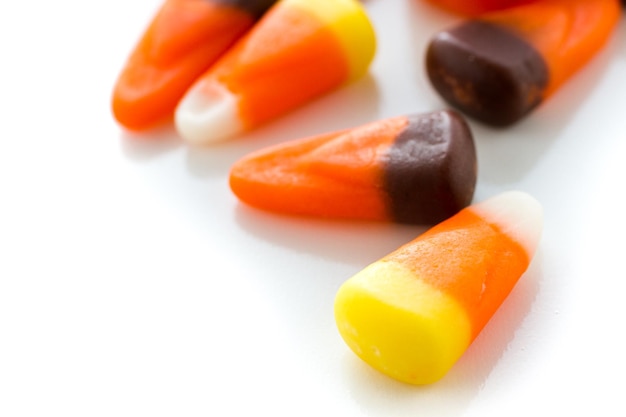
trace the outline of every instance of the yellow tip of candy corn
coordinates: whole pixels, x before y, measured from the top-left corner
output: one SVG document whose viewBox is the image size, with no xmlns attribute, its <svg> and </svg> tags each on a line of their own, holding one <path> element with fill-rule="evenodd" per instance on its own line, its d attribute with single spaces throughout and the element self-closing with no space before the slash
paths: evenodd
<svg viewBox="0 0 626 417">
<path fill-rule="evenodd" d="M 354 276 L 342 286 L 335 299 L 335 317 L 339 332 L 347 344 L 358 356 L 375 369 L 400 381 L 412 384 L 426 384 L 434 382 L 444 376 L 449 368 L 462 354 L 470 341 L 471 326 L 460 304 L 443 292 L 415 277 L 410 270 L 396 263 L 379 262 L 369 266 Z"/>
<path fill-rule="evenodd" d="M 290 4 L 318 17 L 320 21 L 327 22 L 342 44 L 350 67 L 350 75 L 349 80 L 355 79 L 363 75 L 367 70 L 375 55 L 377 43 L 374 29 L 366 13 L 362 7 L 356 7 L 354 0 L 289 0 Z"/>
</svg>

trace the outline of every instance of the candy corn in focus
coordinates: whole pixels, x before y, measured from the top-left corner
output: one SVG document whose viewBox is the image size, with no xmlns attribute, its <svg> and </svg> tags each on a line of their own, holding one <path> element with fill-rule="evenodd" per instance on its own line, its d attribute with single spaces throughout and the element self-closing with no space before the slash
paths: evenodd
<svg viewBox="0 0 626 417">
<path fill-rule="evenodd" d="M 280 144 L 248 155 L 234 164 L 230 174 L 230 186 L 239 199 L 252 206 L 273 212 L 331 218 L 360 219 L 420 224 L 434 224 L 454 214 L 471 203 L 477 178 L 477 163 L 473 137 L 465 120 L 455 111 L 439 111 L 431 113 L 397 117 L 379 121 L 355 128 Z"/>
<path fill-rule="evenodd" d="M 542 210 L 540 204 L 525 192 L 510 191 L 466 208 L 395 251 L 370 265 L 344 283 L 337 293 L 335 303 L 335 317 L 339 332 L 349 347 L 363 360 L 377 370 L 397 380 L 415 385 L 432 383 L 443 377 L 461 356 L 491 318 L 528 267 L 538 245 L 542 228 Z"/>
<path fill-rule="evenodd" d="M 621 10 L 618 0 L 541 0 L 525 5 L 483 15 L 438 33 L 431 41 L 427 50 L 426 65 L 428 75 L 433 86 L 446 101 L 468 115 L 488 124 L 496 126 L 506 126 L 514 123 L 526 115 L 553 93 L 587 63 L 606 43 L 620 17 Z"/>
<path fill-rule="evenodd" d="M 364 74 L 373 58 L 375 51 L 375 35 L 371 24 L 361 4 L 356 0 L 281 0 L 267 13 L 249 33 L 192 86 L 177 108 L 175 114 L 176 127 L 183 139 L 193 143 L 205 143 L 224 139 L 263 123 L 287 112 Z"/>
<path fill-rule="evenodd" d="M 113 114 L 119 123 L 129 129 L 142 130 L 150 128 L 172 117 L 176 106 L 186 91 L 198 77 L 202 74 L 276 2 L 276 0 L 166 0 L 135 47 L 121 72 L 114 88 L 112 103 Z"/>
</svg>

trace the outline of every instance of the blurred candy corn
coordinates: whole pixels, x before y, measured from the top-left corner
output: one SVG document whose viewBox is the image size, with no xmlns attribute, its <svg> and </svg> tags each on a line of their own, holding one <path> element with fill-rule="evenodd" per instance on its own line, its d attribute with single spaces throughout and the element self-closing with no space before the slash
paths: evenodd
<svg viewBox="0 0 626 417">
<path fill-rule="evenodd" d="M 193 143 L 204 143 L 221 140 L 258 125 L 287 112 L 364 74 L 373 58 L 375 51 L 375 35 L 371 24 L 364 10 L 357 0 L 281 0 L 269 11 L 247 35 L 236 43 L 234 47 L 194 84 L 177 107 L 175 117 L 176 126 L 183 139 Z"/>
<path fill-rule="evenodd" d="M 114 116 L 121 125 L 131 130 L 144 130 L 172 117 L 175 107 L 186 91 L 199 76 L 203 73 L 274 4 L 276 0 L 166 0 L 135 47 L 120 74 L 113 91 L 112 107 Z"/>
<path fill-rule="evenodd" d="M 477 16 L 491 11 L 504 9 L 517 6 L 538 0 L 474 0 L 470 1 L 466 0 L 427 0 L 427 1 L 448 11 L 456 14 L 468 16 Z"/>
<path fill-rule="evenodd" d="M 540 0 L 529 4 L 483 15 L 438 33 L 431 41 L 427 51 L 426 64 L 428 75 L 434 87 L 445 100 L 465 113 L 485 123 L 496 126 L 506 126 L 514 123 L 529 113 L 544 100 L 553 94 L 603 47 L 618 22 L 621 10 L 618 0 Z"/>
</svg>

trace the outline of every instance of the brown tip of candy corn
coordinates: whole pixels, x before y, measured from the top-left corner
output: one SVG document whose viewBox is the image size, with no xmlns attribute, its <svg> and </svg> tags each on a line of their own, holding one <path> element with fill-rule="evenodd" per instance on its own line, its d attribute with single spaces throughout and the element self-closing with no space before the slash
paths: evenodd
<svg viewBox="0 0 626 417">
<path fill-rule="evenodd" d="M 271 7 L 276 3 L 276 0 L 211 0 L 217 4 L 221 4 L 229 6 L 233 6 L 241 10 L 245 10 L 256 19 L 258 19 Z"/>
<path fill-rule="evenodd" d="M 431 82 L 434 87 L 445 100 L 471 117 L 494 126 L 506 126 L 512 124 L 522 118 L 541 102 L 549 79 L 549 71 L 544 59 L 533 47 L 523 39 L 502 27 L 478 20 L 471 20 L 453 28 L 439 33 L 433 38 L 429 45 L 426 58 L 426 69 Z"/>
<path fill-rule="evenodd" d="M 471 203 L 477 178 L 477 164 L 474 141 L 469 127 L 463 118 L 456 112 L 447 110 L 425 114 L 408 116 L 408 125 L 400 134 L 389 150 L 388 161 L 385 168 L 385 187 L 390 198 L 390 206 L 391 216 L 400 223 L 434 224 L 451 216 Z"/>
</svg>

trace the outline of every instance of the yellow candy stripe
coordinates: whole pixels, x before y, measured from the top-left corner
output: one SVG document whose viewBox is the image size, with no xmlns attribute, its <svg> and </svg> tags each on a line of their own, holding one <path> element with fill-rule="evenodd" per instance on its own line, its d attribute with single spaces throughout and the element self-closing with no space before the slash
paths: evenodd
<svg viewBox="0 0 626 417">
<path fill-rule="evenodd" d="M 354 0 L 285 0 L 282 6 L 297 7 L 315 16 L 323 22 L 327 23 L 331 29 L 337 36 L 345 51 L 350 68 L 350 80 L 356 79 L 365 73 L 373 59 L 376 51 L 376 36 L 372 25 L 365 11 L 359 2 Z"/>
<path fill-rule="evenodd" d="M 443 377 L 464 352 L 471 342 L 471 324 L 464 310 L 456 300 L 422 280 L 408 269 L 396 262 L 378 261 L 359 272 L 341 286 L 335 300 L 335 317 L 339 332 L 349 347 L 362 359 L 371 366 L 397 380 L 416 385 L 432 383 Z"/>
</svg>

